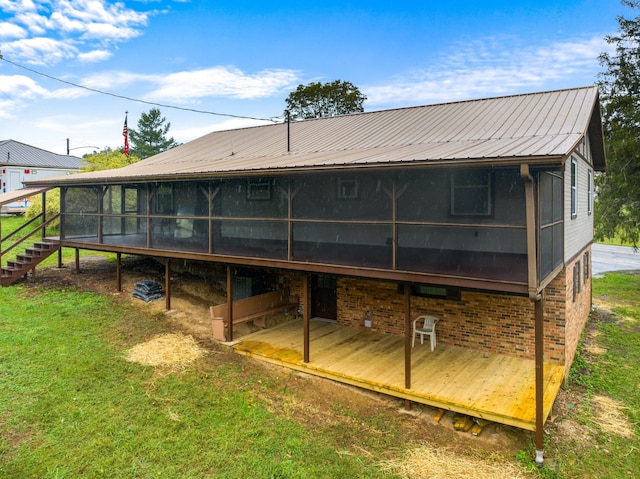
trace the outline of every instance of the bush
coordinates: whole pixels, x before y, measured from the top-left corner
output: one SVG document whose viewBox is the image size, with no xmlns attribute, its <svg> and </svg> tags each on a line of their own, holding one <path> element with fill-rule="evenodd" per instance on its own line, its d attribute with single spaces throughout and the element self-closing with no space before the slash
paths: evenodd
<svg viewBox="0 0 640 479">
<path fill-rule="evenodd" d="M 46 192 L 46 218 L 49 219 L 53 217 L 60 212 L 60 193 L 58 188 Z M 25 217 L 29 220 L 34 218 L 42 213 L 42 195 L 35 195 L 25 213 Z M 55 229 L 59 228 L 59 218 L 49 225 L 51 228 Z"/>
</svg>

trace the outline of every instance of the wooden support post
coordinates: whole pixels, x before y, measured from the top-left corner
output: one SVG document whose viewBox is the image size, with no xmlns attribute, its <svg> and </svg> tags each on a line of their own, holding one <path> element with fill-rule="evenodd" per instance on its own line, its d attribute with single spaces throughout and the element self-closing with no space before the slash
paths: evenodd
<svg viewBox="0 0 640 479">
<path fill-rule="evenodd" d="M 233 341 L 233 274 L 231 266 L 227 266 L 227 301 L 228 335 L 228 341 Z"/>
<path fill-rule="evenodd" d="M 61 245 L 58 249 L 58 268 L 62 268 L 63 265 L 62 260 L 62 248 Z"/>
<path fill-rule="evenodd" d="M 44 226 L 47 220 L 46 207 L 46 191 L 42 191 L 42 222 L 43 226 L 41 234 L 42 241 L 46 238 L 46 226 Z"/>
<path fill-rule="evenodd" d="M 535 300 L 535 362 L 536 408 L 536 426 L 535 433 L 536 461 L 537 465 L 542 465 L 543 461 L 544 441 L 544 348 L 544 290 L 539 298 Z"/>
<path fill-rule="evenodd" d="M 117 290 L 118 292 L 122 292 L 122 288 L 121 267 L 121 254 L 119 251 L 116 255 L 116 272 Z"/>
<path fill-rule="evenodd" d="M 167 258 L 165 269 L 165 293 L 166 305 L 165 307 L 167 311 L 171 311 L 171 289 L 170 266 L 170 258 Z"/>
<path fill-rule="evenodd" d="M 404 323 L 405 335 L 404 348 L 405 346 L 405 388 L 410 389 L 411 387 L 411 338 L 412 334 L 411 323 L 411 285 L 407 283 L 404 286 L 405 319 Z"/>
<path fill-rule="evenodd" d="M 303 321 L 304 339 L 303 343 L 304 363 L 310 363 L 310 327 L 311 305 L 311 301 L 310 276 L 308 273 L 303 276 L 303 296 L 304 304 Z"/>
<path fill-rule="evenodd" d="M 75 270 L 76 274 L 80 274 L 80 259 L 79 248 L 75 248 Z"/>
</svg>

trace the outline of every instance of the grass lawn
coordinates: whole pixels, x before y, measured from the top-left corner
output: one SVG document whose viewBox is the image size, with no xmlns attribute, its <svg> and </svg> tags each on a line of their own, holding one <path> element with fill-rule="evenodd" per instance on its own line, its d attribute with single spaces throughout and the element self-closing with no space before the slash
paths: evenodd
<svg viewBox="0 0 640 479">
<path fill-rule="evenodd" d="M 242 360 L 221 361 L 230 354 L 209 353 L 186 370 L 169 372 L 125 361 L 123 355 L 125 350 L 142 339 L 164 331 L 163 321 L 143 316 L 135 307 L 113 303 L 108 297 L 71 290 L 42 290 L 20 286 L 0 289 L 0 478 L 148 477 L 201 478 L 207 477 L 260 478 L 333 477 L 388 477 L 370 456 L 352 452 L 344 453 L 339 432 L 314 430 L 270 412 L 262 398 L 272 388 L 283 387 L 277 383 L 264 382 L 258 370 L 244 370 Z M 387 436 L 360 437 L 360 447 L 374 451 L 382 457 L 394 439 L 398 439 L 397 432 L 387 431 Z"/>
<path fill-rule="evenodd" d="M 24 216 L 2 216 L 1 220 L 1 232 L 0 237 L 4 238 L 6 236 L 17 229 L 28 221 Z M 33 243 L 41 239 L 41 233 L 39 232 L 29 238 L 2 257 L 2 265 L 6 267 L 6 261 L 15 259 L 16 255 L 23 252 L 27 247 L 31 247 Z M 9 247 L 22 237 L 29 233 L 36 227 L 42 223 L 35 222 L 34 224 L 24 230 L 16 236 L 11 238 L 7 241 L 2 241 L 0 250 L 4 250 Z M 63 263 L 68 264 L 73 263 L 75 256 L 75 250 L 68 248 L 62 248 L 62 257 Z M 39 264 L 38 268 L 56 265 L 58 261 L 58 253 L 52 255 Z M 96 252 L 91 253 L 96 256 L 105 256 L 114 260 L 116 255 L 112 253 Z M 59 232 L 54 228 L 47 228 L 47 236 L 58 236 Z"/>
<path fill-rule="evenodd" d="M 570 375 L 570 384 L 566 392 L 566 415 L 559 424 L 547 424 L 548 437 L 545 453 L 551 459 L 545 467 L 538 473 L 540 477 L 565 478 L 623 478 L 640 477 L 640 448 L 637 441 L 640 436 L 640 276 L 635 274 L 607 274 L 602 278 L 593 279 L 593 300 L 598 305 L 593 311 Z"/>
</svg>

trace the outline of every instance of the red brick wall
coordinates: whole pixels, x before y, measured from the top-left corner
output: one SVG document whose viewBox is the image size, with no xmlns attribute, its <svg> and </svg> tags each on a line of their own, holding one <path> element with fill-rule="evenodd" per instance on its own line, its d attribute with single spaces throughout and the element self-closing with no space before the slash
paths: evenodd
<svg viewBox="0 0 640 479">
<path fill-rule="evenodd" d="M 590 314 L 592 297 L 591 286 L 591 246 L 587 246 L 576 258 L 570 262 L 566 268 L 564 278 L 566 285 L 566 294 L 565 298 L 566 304 L 566 325 L 565 330 L 566 352 L 566 357 L 565 364 L 567 368 L 567 373 L 574 359 L 577 346 L 589 315 Z M 575 263 L 580 263 L 580 273 L 579 277 L 580 285 L 580 291 L 576 294 L 575 301 L 573 296 L 574 284 L 574 277 L 573 272 Z M 584 274 L 584 254 L 588 253 L 588 275 L 586 280 Z"/>
<path fill-rule="evenodd" d="M 421 314 L 431 314 L 441 318 L 436 329 L 439 343 L 530 359 L 534 358 L 534 303 L 527 297 L 484 292 L 462 291 L 460 301 L 411 296 L 411 319 Z M 590 274 L 574 303 L 573 298 L 573 265 L 578 259 L 582 262 L 582 253 L 545 288 L 545 360 L 570 366 L 583 328 L 590 309 L 591 295 Z M 364 319 L 371 319 L 371 330 L 400 336 L 404 334 L 404 294 L 399 292 L 397 283 L 342 277 L 337 279 L 337 298 L 338 322 L 351 327 L 364 328 Z M 284 281 L 290 287 L 292 294 L 299 295 L 303 304 L 302 273 L 283 272 Z M 581 270 L 581 282 L 585 278 Z"/>
</svg>

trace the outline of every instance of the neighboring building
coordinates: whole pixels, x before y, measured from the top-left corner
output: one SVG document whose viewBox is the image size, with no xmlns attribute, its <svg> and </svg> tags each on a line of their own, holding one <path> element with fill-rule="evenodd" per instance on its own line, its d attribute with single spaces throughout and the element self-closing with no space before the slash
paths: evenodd
<svg viewBox="0 0 640 479">
<path fill-rule="evenodd" d="M 0 193 L 9 193 L 23 188 L 25 182 L 78 173 L 82 163 L 82 159 L 74 156 L 57 154 L 13 140 L 2 140 L 0 144 Z M 24 213 L 29 204 L 29 198 L 22 198 L 2 206 L 2 213 L 19 214 Z"/>
<path fill-rule="evenodd" d="M 61 186 L 61 246 L 195 260 L 270 273 L 302 299 L 304 313 L 304 357 L 291 366 L 302 370 L 314 349 L 308 331 L 310 318 L 319 317 L 353 329 L 406 338 L 377 356 L 388 355 L 401 369 L 376 383 L 362 378 L 364 362 L 355 360 L 350 370 L 333 376 L 311 363 L 310 372 L 401 397 L 541 432 L 563 378 L 568 374 L 591 304 L 590 256 L 593 237 L 593 174 L 606 167 L 597 87 L 572 89 L 341 116 L 213 133 L 124 168 L 41 181 L 31 179 L 29 186 Z M 521 361 L 532 375 L 494 370 L 487 382 L 495 381 L 496 399 L 490 407 L 468 399 L 456 400 L 430 392 L 428 379 L 451 368 L 447 380 L 456 381 L 455 359 L 434 369 L 418 393 L 420 366 L 411 357 L 437 358 L 438 348 L 477 352 L 480 358 L 506 357 Z M 420 313 L 438 316 L 436 355 L 410 346 L 410 321 Z M 522 376 L 526 386 L 542 385 L 531 399 L 510 383 Z M 497 412 L 502 403 L 513 404 L 512 412 Z M 348 344 L 341 341 L 334 344 L 336 350 Z M 469 380 L 483 372 L 475 369 Z"/>
</svg>

